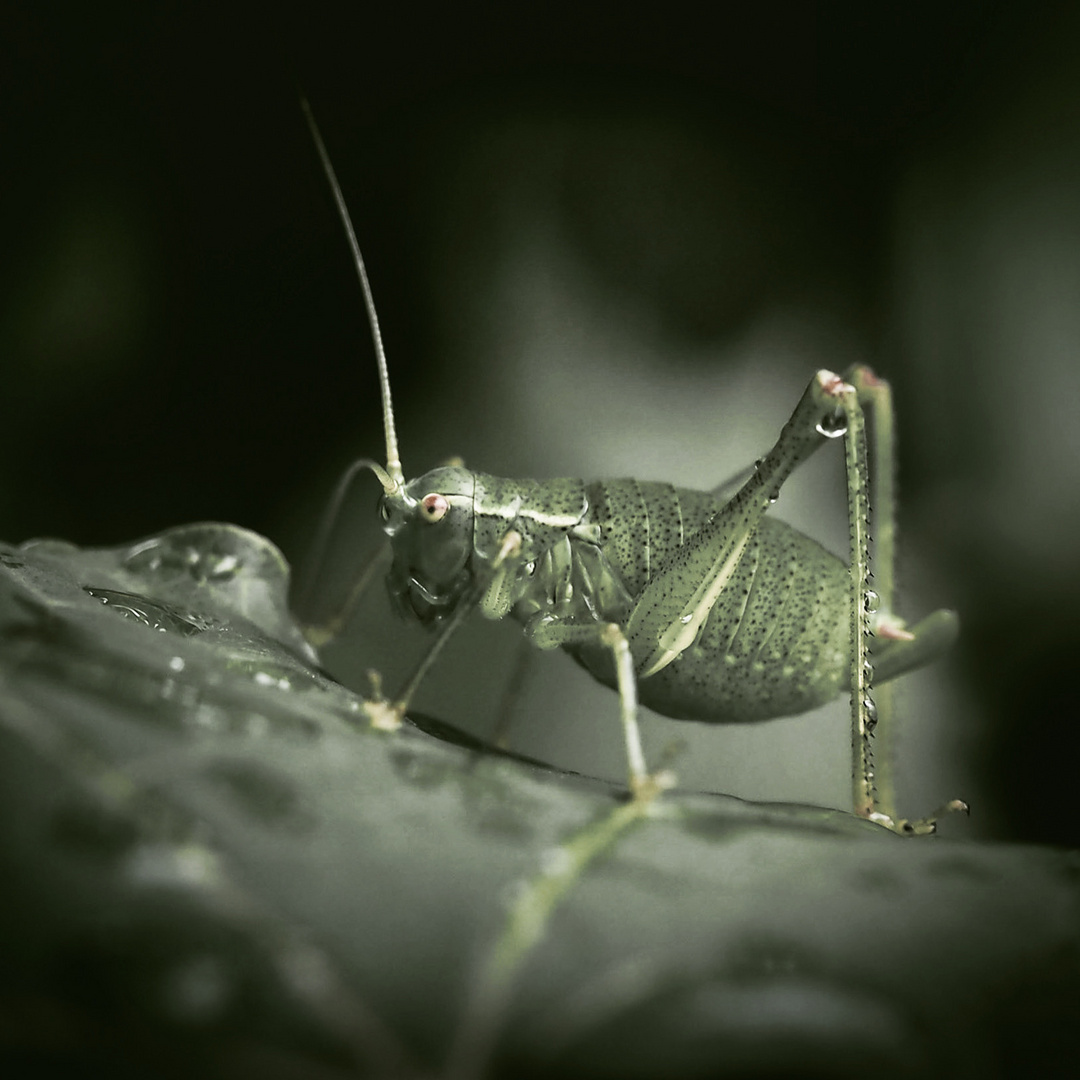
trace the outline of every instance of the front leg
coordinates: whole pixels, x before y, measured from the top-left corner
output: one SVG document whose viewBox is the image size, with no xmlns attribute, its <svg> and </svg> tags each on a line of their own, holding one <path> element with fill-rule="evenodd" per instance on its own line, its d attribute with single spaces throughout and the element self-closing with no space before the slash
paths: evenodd
<svg viewBox="0 0 1080 1080">
<path fill-rule="evenodd" d="M 474 608 L 486 604 L 501 603 L 509 587 L 507 583 L 511 578 L 521 558 L 522 537 L 516 530 L 508 530 L 503 537 L 498 551 L 484 573 L 474 584 L 472 591 L 461 599 L 453 612 L 440 627 L 437 636 L 393 702 L 382 697 L 380 683 L 373 678 L 374 701 L 368 702 L 367 713 L 372 726 L 386 730 L 395 730 L 403 720 L 413 696 L 442 649 Z"/>
</svg>

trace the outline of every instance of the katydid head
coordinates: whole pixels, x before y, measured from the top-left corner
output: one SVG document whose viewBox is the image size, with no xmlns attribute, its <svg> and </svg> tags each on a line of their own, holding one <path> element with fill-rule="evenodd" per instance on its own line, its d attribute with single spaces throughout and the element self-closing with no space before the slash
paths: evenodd
<svg viewBox="0 0 1080 1080">
<path fill-rule="evenodd" d="M 401 612 L 426 624 L 434 622 L 452 613 L 469 592 L 472 582 L 471 558 L 474 550 L 474 499 L 475 475 L 464 468 L 454 466 L 437 468 L 393 491 L 385 490 L 378 506 L 384 530 L 390 538 L 394 557 L 387 581 L 390 594 Z"/>
</svg>

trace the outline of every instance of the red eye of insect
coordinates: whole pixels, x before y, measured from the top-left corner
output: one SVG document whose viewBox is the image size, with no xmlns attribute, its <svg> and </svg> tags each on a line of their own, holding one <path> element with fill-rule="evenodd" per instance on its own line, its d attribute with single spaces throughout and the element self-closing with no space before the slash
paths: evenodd
<svg viewBox="0 0 1080 1080">
<path fill-rule="evenodd" d="M 430 523 L 438 522 L 446 515 L 450 505 L 445 497 L 437 493 L 427 494 L 421 501 L 420 505 L 424 519 Z"/>
</svg>

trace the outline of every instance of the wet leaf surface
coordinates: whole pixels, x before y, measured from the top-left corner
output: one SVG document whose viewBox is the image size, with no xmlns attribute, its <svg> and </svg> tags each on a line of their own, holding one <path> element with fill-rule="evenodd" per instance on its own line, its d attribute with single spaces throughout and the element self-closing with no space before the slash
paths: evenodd
<svg viewBox="0 0 1080 1080">
<path fill-rule="evenodd" d="M 5 1059 L 26 1070 L 108 1067 L 114 1075 L 311 1076 L 898 1076 L 1072 1075 L 1080 1060 L 1067 1035 L 1080 1016 L 1076 854 L 938 838 L 906 840 L 834 811 L 668 792 L 645 814 L 632 814 L 611 785 L 487 751 L 435 719 L 391 733 L 370 730 L 359 698 L 325 676 L 286 611 L 287 565 L 267 540 L 233 526 L 197 524 L 119 548 L 84 550 L 53 541 L 0 549 L 0 788 L 5 906 L 1 984 Z"/>
</svg>

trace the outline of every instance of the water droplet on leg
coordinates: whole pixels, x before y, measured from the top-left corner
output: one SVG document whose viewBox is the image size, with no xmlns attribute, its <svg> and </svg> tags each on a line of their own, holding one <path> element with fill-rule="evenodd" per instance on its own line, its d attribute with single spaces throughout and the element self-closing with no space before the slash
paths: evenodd
<svg viewBox="0 0 1080 1080">
<path fill-rule="evenodd" d="M 841 437 L 846 434 L 847 424 L 845 416 L 842 410 L 838 410 L 821 418 L 816 427 L 816 431 L 823 436 L 831 439 Z"/>
<path fill-rule="evenodd" d="M 876 705 L 869 696 L 865 696 L 863 702 L 866 719 L 866 730 L 871 733 L 876 726 L 878 715 Z"/>
</svg>

